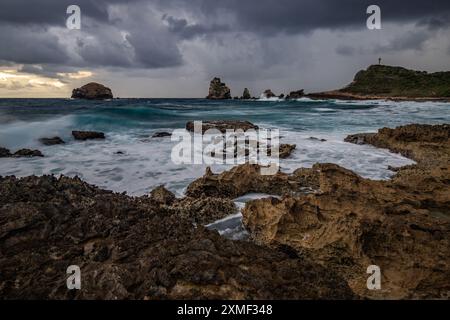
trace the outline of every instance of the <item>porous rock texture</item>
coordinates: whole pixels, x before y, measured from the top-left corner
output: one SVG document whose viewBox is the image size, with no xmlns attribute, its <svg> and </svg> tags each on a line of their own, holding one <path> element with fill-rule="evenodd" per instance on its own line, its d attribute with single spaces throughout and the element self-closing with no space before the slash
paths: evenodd
<svg viewBox="0 0 450 320">
<path fill-rule="evenodd" d="M 277 247 L 282 245 L 306 256 L 343 276 L 355 293 L 368 298 L 391 299 L 448 299 L 450 290 L 450 145 L 450 126 L 411 125 L 394 129 L 383 128 L 376 134 L 347 138 L 348 141 L 371 144 L 398 152 L 415 160 L 417 164 L 400 169 L 390 181 L 376 181 L 365 179 L 348 170 L 333 164 L 317 164 L 311 169 L 304 169 L 316 184 L 312 186 L 317 192 L 307 194 L 285 195 L 281 200 L 270 198 L 249 202 L 243 212 L 245 225 L 257 243 Z M 369 265 L 379 265 L 382 275 L 382 290 L 368 291 L 366 284 L 367 277 L 366 270 Z"/>
<path fill-rule="evenodd" d="M 41 177 L 32 176 L 20 179 L 9 177 L 0 178 L 0 298 L 5 299 L 304 299 L 349 299 L 356 298 L 344 280 L 336 274 L 302 257 L 293 257 L 285 253 L 246 242 L 228 240 L 180 215 L 174 210 L 166 210 L 150 197 L 135 198 L 102 190 L 74 178 L 45 176 Z M 66 269 L 71 265 L 79 265 L 81 272 L 81 290 L 68 290 Z"/>
</svg>

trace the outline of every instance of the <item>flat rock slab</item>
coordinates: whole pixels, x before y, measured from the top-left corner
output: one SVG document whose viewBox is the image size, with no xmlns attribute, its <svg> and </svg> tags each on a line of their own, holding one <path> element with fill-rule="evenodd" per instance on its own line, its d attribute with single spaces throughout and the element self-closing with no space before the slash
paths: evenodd
<svg viewBox="0 0 450 320">
<path fill-rule="evenodd" d="M 104 133 L 100 132 L 90 131 L 72 131 L 72 133 L 73 137 L 77 140 L 83 140 L 81 141 L 96 139 L 105 139 L 105 137 Z"/>
</svg>

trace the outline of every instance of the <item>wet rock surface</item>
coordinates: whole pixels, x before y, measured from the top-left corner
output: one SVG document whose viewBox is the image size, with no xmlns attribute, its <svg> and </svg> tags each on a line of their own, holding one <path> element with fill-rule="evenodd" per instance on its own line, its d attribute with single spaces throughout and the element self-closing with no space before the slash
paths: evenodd
<svg viewBox="0 0 450 320">
<path fill-rule="evenodd" d="M 279 156 L 281 159 L 285 159 L 289 157 L 296 148 L 296 145 L 284 144 L 280 144 L 279 149 Z"/>
<path fill-rule="evenodd" d="M 152 137 L 152 138 L 156 138 L 171 137 L 172 135 L 171 133 L 167 132 L 157 132 L 153 134 Z"/>
<path fill-rule="evenodd" d="M 216 121 L 202 121 L 202 135 L 208 130 L 214 129 L 219 131 L 222 133 L 226 133 L 227 130 L 238 130 L 240 129 L 244 131 L 251 130 L 256 130 L 260 128 L 249 121 L 231 120 L 220 120 Z M 194 121 L 189 121 L 186 125 L 186 130 L 191 131 L 189 132 L 194 132 L 195 128 L 194 125 Z"/>
<path fill-rule="evenodd" d="M 92 82 L 85 85 L 80 88 L 77 88 L 72 91 L 72 98 L 75 99 L 98 100 L 112 99 L 113 95 L 111 89 L 99 83 Z"/>
<path fill-rule="evenodd" d="M 317 164 L 311 169 L 303 169 L 304 177 L 309 177 L 316 192 L 308 194 L 287 195 L 281 200 L 270 198 L 249 202 L 243 212 L 245 225 L 257 243 L 275 247 L 282 245 L 302 253 L 343 276 L 356 294 L 371 298 L 414 299 L 418 298 L 435 299 L 447 299 L 450 286 L 450 201 L 450 172 L 449 157 L 450 153 L 449 126 L 412 125 L 393 129 L 381 129 L 379 133 L 347 139 L 356 143 L 365 142 L 406 155 L 417 161 L 417 165 L 400 168 L 391 181 L 375 181 L 364 179 L 352 172 L 333 164 Z M 370 264 L 380 266 L 382 274 L 382 291 L 367 291 L 365 271 Z"/>
<path fill-rule="evenodd" d="M 105 137 L 104 133 L 100 132 L 90 131 L 72 131 L 72 135 L 75 139 L 76 140 L 81 140 L 81 141 L 97 139 L 105 139 Z"/>
<path fill-rule="evenodd" d="M 25 149 L 21 149 L 17 151 L 13 154 L 8 149 L 4 148 L 0 148 L 0 158 L 15 158 L 30 157 L 28 158 L 35 157 L 44 157 L 44 156 L 41 151 L 37 150 Z"/>
<path fill-rule="evenodd" d="M 44 155 L 40 152 L 42 151 L 36 150 L 24 149 L 20 149 L 13 154 L 12 157 L 18 158 L 23 157 L 44 157 Z"/>
<path fill-rule="evenodd" d="M 12 177 L 0 178 L 0 296 L 4 299 L 219 299 L 351 299 L 356 297 L 341 277 L 303 257 L 292 258 L 288 254 L 246 242 L 228 240 L 180 216 L 176 210 L 166 210 L 149 197 L 135 198 L 102 190 L 87 184 L 76 178 L 43 176 L 18 179 Z M 68 290 L 66 284 L 67 277 L 66 270 L 69 265 L 78 265 L 81 270 L 82 290 Z"/>
</svg>

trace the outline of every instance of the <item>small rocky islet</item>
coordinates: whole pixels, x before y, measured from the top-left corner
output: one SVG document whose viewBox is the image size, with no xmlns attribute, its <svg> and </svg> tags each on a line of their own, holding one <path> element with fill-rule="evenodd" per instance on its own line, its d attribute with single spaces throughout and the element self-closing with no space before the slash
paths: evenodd
<svg viewBox="0 0 450 320">
<path fill-rule="evenodd" d="M 333 164 L 317 164 L 312 169 L 300 168 L 291 174 L 279 173 L 273 176 L 262 176 L 258 165 L 245 164 L 219 174 L 207 170 L 205 175 L 189 185 L 184 198 L 178 199 L 161 185 L 144 197 L 132 197 L 100 189 L 76 178 L 45 176 L 20 178 L 0 177 L 0 270 L 0 296 L 10 299 L 195 299 L 201 298 L 234 299 L 413 299 L 419 298 L 440 299 L 447 297 L 450 282 L 450 125 L 411 125 L 394 129 L 384 128 L 377 133 L 347 138 L 351 142 L 368 143 L 408 156 L 418 164 L 400 168 L 390 181 L 375 181 L 362 178 L 348 170 Z M 280 197 L 249 201 L 243 210 L 243 222 L 250 235 L 250 241 L 232 241 L 202 226 L 235 212 L 234 198 L 253 192 L 279 195 Z M 78 264 L 83 272 L 83 290 L 67 291 L 64 270 L 71 264 Z M 383 273 L 383 290 L 370 292 L 366 287 L 366 267 L 372 264 L 379 265 Z M 46 270 L 37 276 L 35 270 Z"/>
</svg>

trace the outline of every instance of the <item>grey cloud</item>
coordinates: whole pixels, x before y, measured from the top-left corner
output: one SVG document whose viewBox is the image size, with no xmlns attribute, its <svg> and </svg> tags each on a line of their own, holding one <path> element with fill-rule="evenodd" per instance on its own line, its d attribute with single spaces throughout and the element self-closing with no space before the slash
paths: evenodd
<svg viewBox="0 0 450 320">
<path fill-rule="evenodd" d="M 417 31 L 411 31 L 392 40 L 389 44 L 377 46 L 374 51 L 375 53 L 379 53 L 392 52 L 404 50 L 419 50 L 423 49 L 425 42 L 430 39 L 430 32 L 422 30 Z"/>
<path fill-rule="evenodd" d="M 36 64 L 43 63 L 57 63 L 62 64 L 68 61 L 69 58 L 66 50 L 61 44 L 56 36 L 48 32 L 48 30 L 44 27 L 38 27 L 28 28 L 21 26 L 16 26 L 0 24 L 1 31 L 0 34 L 0 41 L 1 45 L 0 58 L 1 60 L 12 61 L 16 63 L 32 63 Z"/>
<path fill-rule="evenodd" d="M 217 24 L 205 25 L 194 23 L 190 25 L 186 19 L 177 19 L 172 16 L 164 15 L 163 20 L 167 22 L 169 27 L 170 31 L 176 34 L 183 39 L 191 39 L 197 36 L 221 32 L 225 32 L 231 30 L 230 26 Z"/>
</svg>

